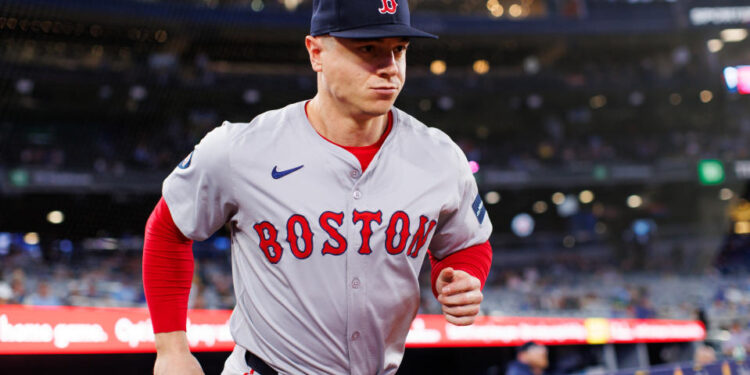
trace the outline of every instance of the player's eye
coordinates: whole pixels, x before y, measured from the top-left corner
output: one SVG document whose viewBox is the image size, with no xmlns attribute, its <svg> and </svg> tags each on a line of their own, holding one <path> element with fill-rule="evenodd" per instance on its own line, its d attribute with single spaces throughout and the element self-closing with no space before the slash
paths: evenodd
<svg viewBox="0 0 750 375">
<path fill-rule="evenodd" d="M 364 53 L 370 53 L 374 51 L 374 46 L 370 45 L 367 45 L 359 47 L 359 50 Z"/>
<path fill-rule="evenodd" d="M 406 51 L 407 50 L 407 46 L 405 45 L 400 45 L 402 46 L 397 46 L 394 48 L 394 52 L 398 53 L 402 53 Z"/>
</svg>

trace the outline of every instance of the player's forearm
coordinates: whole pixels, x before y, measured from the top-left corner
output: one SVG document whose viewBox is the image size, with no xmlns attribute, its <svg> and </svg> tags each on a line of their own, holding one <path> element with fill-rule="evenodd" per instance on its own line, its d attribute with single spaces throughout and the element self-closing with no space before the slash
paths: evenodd
<svg viewBox="0 0 750 375">
<path fill-rule="evenodd" d="M 162 199 L 157 205 L 147 223 L 144 241 L 143 264 L 143 274 L 144 290 L 151 316 L 153 327 L 155 333 L 182 331 L 186 331 L 187 305 L 193 274 L 193 267 L 192 242 L 181 234 L 172 219 L 166 204 Z"/>
</svg>

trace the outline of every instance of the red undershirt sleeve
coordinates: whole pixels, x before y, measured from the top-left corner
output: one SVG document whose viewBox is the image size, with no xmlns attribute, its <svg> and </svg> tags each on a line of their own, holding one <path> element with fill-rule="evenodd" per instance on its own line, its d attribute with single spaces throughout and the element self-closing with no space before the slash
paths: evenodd
<svg viewBox="0 0 750 375">
<path fill-rule="evenodd" d="M 142 272 L 145 295 L 151 317 L 154 333 L 178 331 L 186 331 L 188 300 L 192 282 L 194 263 L 192 248 L 193 241 L 184 236 L 175 224 L 165 201 L 161 198 L 147 221 L 144 240 Z"/>
<path fill-rule="evenodd" d="M 492 260 L 492 249 L 489 241 L 482 244 L 469 247 L 453 253 L 440 260 L 436 259 L 430 252 L 429 255 L 431 266 L 431 284 L 433 293 L 437 299 L 438 294 L 435 288 L 436 281 L 440 273 L 444 268 L 451 267 L 455 270 L 462 270 L 479 279 L 481 283 L 481 288 L 483 288 L 488 276 Z"/>
</svg>

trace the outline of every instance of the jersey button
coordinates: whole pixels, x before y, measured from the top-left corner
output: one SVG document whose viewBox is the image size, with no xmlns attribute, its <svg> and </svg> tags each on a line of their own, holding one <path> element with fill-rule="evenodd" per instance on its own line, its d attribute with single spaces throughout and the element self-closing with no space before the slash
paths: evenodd
<svg viewBox="0 0 750 375">
<path fill-rule="evenodd" d="M 360 199 L 362 197 L 362 193 L 358 190 L 355 190 L 352 195 L 354 199 Z"/>
<path fill-rule="evenodd" d="M 352 284 L 351 284 L 353 289 L 358 289 L 360 287 L 361 283 L 359 279 L 355 277 L 352 282 Z"/>
<path fill-rule="evenodd" d="M 360 172 L 357 170 L 355 169 L 351 171 L 350 174 L 351 177 L 356 179 L 356 178 L 360 177 Z"/>
<path fill-rule="evenodd" d="M 360 333 L 357 331 L 355 331 L 351 336 L 351 340 L 354 341 L 358 340 L 360 336 Z"/>
</svg>

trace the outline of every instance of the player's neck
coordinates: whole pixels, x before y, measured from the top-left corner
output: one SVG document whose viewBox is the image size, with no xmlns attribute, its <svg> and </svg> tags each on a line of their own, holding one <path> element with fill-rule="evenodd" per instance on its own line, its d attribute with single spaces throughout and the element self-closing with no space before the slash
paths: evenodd
<svg viewBox="0 0 750 375">
<path fill-rule="evenodd" d="M 334 101 L 329 99 L 322 95 L 318 94 L 309 102 L 307 110 L 309 121 L 318 133 L 327 139 L 339 145 L 350 147 L 357 147 L 368 146 L 377 143 L 387 126 L 388 118 L 387 114 L 372 116 L 351 113 L 341 104 L 337 105 Z"/>
</svg>

